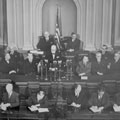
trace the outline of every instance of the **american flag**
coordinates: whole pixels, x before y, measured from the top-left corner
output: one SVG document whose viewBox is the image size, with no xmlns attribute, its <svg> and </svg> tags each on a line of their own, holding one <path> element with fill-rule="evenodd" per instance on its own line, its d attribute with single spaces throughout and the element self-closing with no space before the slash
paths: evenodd
<svg viewBox="0 0 120 120">
<path fill-rule="evenodd" d="M 61 23 L 61 8 L 57 6 L 57 10 L 56 21 L 56 26 L 55 31 L 57 42 L 57 47 L 60 51 L 61 47 L 60 42 L 60 38 L 62 35 L 62 33 L 61 26 L 62 28 Z"/>
</svg>

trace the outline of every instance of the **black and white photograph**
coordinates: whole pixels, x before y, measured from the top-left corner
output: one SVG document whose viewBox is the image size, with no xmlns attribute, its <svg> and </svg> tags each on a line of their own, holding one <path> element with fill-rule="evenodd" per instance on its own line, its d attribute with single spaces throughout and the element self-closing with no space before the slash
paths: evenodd
<svg viewBox="0 0 120 120">
<path fill-rule="evenodd" d="M 120 120 L 120 6 L 120 0 L 0 0 L 0 120 Z"/>
</svg>

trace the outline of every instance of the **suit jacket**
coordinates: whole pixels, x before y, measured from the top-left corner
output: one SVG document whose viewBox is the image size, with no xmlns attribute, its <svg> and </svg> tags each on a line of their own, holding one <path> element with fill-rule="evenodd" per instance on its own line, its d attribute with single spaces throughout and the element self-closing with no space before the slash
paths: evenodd
<svg viewBox="0 0 120 120">
<path fill-rule="evenodd" d="M 120 75 L 120 58 L 117 62 L 113 61 L 112 60 L 109 72 L 112 73 L 119 73 Z"/>
<path fill-rule="evenodd" d="M 10 54 L 11 58 L 11 60 L 14 64 L 16 67 L 17 70 L 18 64 L 21 58 L 20 57 L 20 53 L 19 53 L 16 51 L 15 50 L 13 54 Z"/>
<path fill-rule="evenodd" d="M 5 93 L 3 94 L 3 98 L 2 102 L 5 103 L 10 103 L 11 104 L 11 108 L 19 106 L 19 94 L 14 91 L 13 91 L 9 99 L 8 94 L 9 93 Z"/>
<path fill-rule="evenodd" d="M 48 67 L 50 67 L 50 63 L 53 67 L 54 66 L 53 63 L 54 61 L 58 61 L 61 60 L 62 61 L 61 65 L 62 63 L 62 67 L 65 61 L 65 57 L 62 56 L 60 52 L 56 52 L 54 56 L 54 59 L 52 53 L 51 52 L 47 52 L 45 56 L 46 57 L 44 58 L 48 60 Z M 58 63 L 57 66 L 58 68 Z"/>
<path fill-rule="evenodd" d="M 78 51 L 80 48 L 80 40 L 79 39 L 75 39 L 74 43 L 73 41 L 72 43 L 72 37 L 68 42 L 67 49 L 75 49 L 73 50 Z"/>
<path fill-rule="evenodd" d="M 78 74 L 82 73 L 86 73 L 86 75 L 89 75 L 91 72 L 91 63 L 89 62 L 85 65 L 87 66 L 84 65 L 82 61 L 80 61 L 78 67 L 77 65 L 76 71 Z"/>
<path fill-rule="evenodd" d="M 80 96 L 76 97 L 74 91 L 71 91 L 69 94 L 67 101 L 68 105 L 72 104 L 74 102 L 77 104 L 81 104 L 81 106 L 85 106 L 86 105 L 88 101 L 87 100 L 87 96 L 85 91 L 83 90 L 82 90 L 79 95 Z"/>
<path fill-rule="evenodd" d="M 46 53 L 45 59 L 49 59 L 48 60 L 49 63 L 53 63 L 53 61 L 57 61 L 61 59 L 61 54 L 58 52 L 57 51 L 54 55 L 54 59 L 53 56 L 53 54 L 51 52 L 47 52 L 49 53 Z"/>
<path fill-rule="evenodd" d="M 23 74 L 31 74 L 35 73 L 35 68 L 36 68 L 34 60 L 31 64 L 28 60 L 29 59 L 26 59 L 23 64 L 23 69 L 22 67 L 23 71 L 22 70 Z"/>
<path fill-rule="evenodd" d="M 46 96 L 44 96 L 44 98 L 38 101 L 37 99 L 37 95 L 35 94 L 33 94 L 33 95 L 29 97 L 27 101 L 27 105 L 30 106 L 38 104 L 40 104 L 40 107 L 43 108 L 48 107 L 48 101 Z"/>
<path fill-rule="evenodd" d="M 14 65 L 13 61 L 10 60 L 8 64 L 5 60 L 4 58 L 0 63 L 0 72 L 3 73 L 8 74 L 11 70 L 15 70 L 16 72 L 16 65 Z"/>
<path fill-rule="evenodd" d="M 54 42 L 54 38 L 50 37 L 49 36 L 49 41 L 46 41 L 45 37 L 41 37 L 37 45 L 37 48 L 45 52 L 50 51 L 51 47 L 51 46 Z"/>
<path fill-rule="evenodd" d="M 103 106 L 105 108 L 109 107 L 110 104 L 109 95 L 105 92 L 102 98 L 100 99 L 98 99 L 98 94 L 97 93 L 93 93 L 89 101 L 89 105 L 92 106 L 96 106 L 100 107 Z"/>
<path fill-rule="evenodd" d="M 93 75 L 97 75 L 97 72 L 102 72 L 100 73 L 106 74 L 108 71 L 107 66 L 108 64 L 103 58 L 99 64 L 96 59 L 94 62 L 93 60 L 91 67 L 91 72 Z"/>
</svg>

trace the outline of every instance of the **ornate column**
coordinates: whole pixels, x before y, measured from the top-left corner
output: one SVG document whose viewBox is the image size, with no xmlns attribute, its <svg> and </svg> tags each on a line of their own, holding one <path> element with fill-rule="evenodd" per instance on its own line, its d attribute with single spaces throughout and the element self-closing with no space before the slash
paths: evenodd
<svg viewBox="0 0 120 120">
<path fill-rule="evenodd" d="M 8 31 L 8 46 L 13 47 L 17 47 L 16 44 L 16 18 L 15 17 L 16 13 L 16 9 L 15 0 L 7 0 L 7 23 L 8 27 L 7 25 Z"/>
<path fill-rule="evenodd" d="M 94 41 L 95 49 L 97 49 L 101 47 L 102 43 L 102 27 L 103 13 L 103 0 L 97 0 L 93 1 L 95 2 L 95 9 L 94 7 L 95 15 L 95 20 L 94 25 L 95 23 L 95 28 L 94 31 L 95 29 L 94 34 L 95 32 L 94 37 Z"/>
<path fill-rule="evenodd" d="M 120 4 L 120 0 L 116 0 L 116 11 L 115 24 L 115 38 L 114 45 L 116 46 L 120 46 L 120 6 L 119 8 Z"/>
<path fill-rule="evenodd" d="M 95 21 L 95 17 L 94 4 L 94 0 L 87 0 L 87 8 L 85 9 L 87 9 L 86 24 L 86 45 L 85 49 L 88 50 L 95 50 L 94 41 L 95 24 L 94 25 Z"/>
<path fill-rule="evenodd" d="M 32 0 L 23 0 L 23 21 L 24 27 L 23 25 L 24 29 L 23 27 L 24 37 L 24 44 L 23 48 L 24 50 L 28 50 L 33 49 L 32 42 Z"/>
<path fill-rule="evenodd" d="M 15 0 L 15 4 L 16 8 L 15 13 L 16 11 L 15 17 L 15 21 L 17 22 L 14 23 L 16 27 L 16 46 L 19 48 L 23 48 L 24 40 L 24 35 L 23 26 L 24 28 L 23 23 L 23 0 Z"/>
<path fill-rule="evenodd" d="M 102 33 L 102 44 L 111 45 L 111 33 L 112 19 L 112 0 L 103 0 L 103 18 Z"/>
</svg>

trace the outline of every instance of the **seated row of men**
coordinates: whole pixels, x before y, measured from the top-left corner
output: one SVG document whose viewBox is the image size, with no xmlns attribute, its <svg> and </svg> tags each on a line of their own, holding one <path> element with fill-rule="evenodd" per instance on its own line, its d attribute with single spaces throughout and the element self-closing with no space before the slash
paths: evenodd
<svg viewBox="0 0 120 120">
<path fill-rule="evenodd" d="M 61 53 L 59 52 L 57 52 L 57 48 L 56 45 L 52 45 L 51 47 L 51 51 L 48 52 L 43 55 L 43 56 L 36 59 L 32 53 L 28 52 L 26 59 L 24 59 L 22 55 L 22 58 L 19 53 L 15 52 L 12 53 L 10 52 L 5 53 L 5 57 L 0 61 L 0 72 L 2 73 L 9 74 L 14 73 L 27 75 L 36 74 L 40 71 L 40 66 L 42 65 L 41 60 L 45 66 L 46 64 L 49 69 L 52 66 L 56 60 L 57 64 L 59 62 L 64 69 L 66 66 L 66 60 L 65 56 L 61 55 Z M 77 73 L 77 75 L 81 77 L 84 76 L 104 76 L 105 79 L 108 79 L 112 77 L 114 80 L 115 78 L 119 79 L 120 73 L 120 53 L 119 51 L 115 53 L 114 52 L 114 57 L 108 58 L 110 57 L 103 56 L 101 52 L 97 51 L 99 52 L 96 52 L 95 57 L 90 58 L 89 55 L 84 55 L 82 58 L 82 60 L 79 60 L 78 63 L 75 63 L 76 65 L 75 69 L 75 73 Z M 72 63 L 74 64 L 74 62 Z"/>
<path fill-rule="evenodd" d="M 58 50 L 65 50 L 78 51 L 82 43 L 81 42 L 77 37 L 77 34 L 73 33 L 71 33 L 71 37 L 68 37 L 67 40 L 66 40 L 62 43 L 61 44 L 61 40 L 57 40 L 56 36 L 51 36 L 50 37 L 49 32 L 46 31 L 44 34 L 44 36 L 41 36 L 39 41 L 37 45 L 37 49 L 39 49 L 45 52 L 46 52 L 50 51 L 51 47 L 52 44 L 56 44 Z"/>
<path fill-rule="evenodd" d="M 112 77 L 114 80 L 115 78 L 119 79 L 120 75 L 120 52 L 117 52 L 115 53 L 113 58 L 109 59 L 107 59 L 103 57 L 101 52 L 98 51 L 95 56 L 96 59 L 92 61 L 90 61 L 89 56 L 83 56 L 82 61 L 79 61 L 79 62 L 76 68 L 76 73 L 77 71 L 78 76 L 92 76 L 90 75 L 99 76 L 104 76 L 104 79 L 108 79 Z"/>
<path fill-rule="evenodd" d="M 36 56 L 31 53 L 30 54 L 30 50 L 27 54 L 27 57 L 24 58 L 22 54 L 22 56 L 20 56 L 20 53 L 16 52 L 15 51 L 12 55 L 10 51 L 8 51 L 6 52 L 4 57 L 3 58 L 0 62 L 0 72 L 2 73 L 9 74 L 14 73 L 28 75 L 33 74 L 37 74 L 42 63 L 43 62 L 44 66 L 46 62 L 48 68 L 53 65 L 54 60 L 55 61 L 59 62 L 58 61 L 62 64 L 64 63 L 65 65 L 65 57 L 60 54 L 62 53 L 58 52 L 57 53 L 57 49 L 56 45 L 52 45 L 51 47 L 51 51 L 45 53 L 44 55 Z"/>
<path fill-rule="evenodd" d="M 112 100 L 110 98 L 109 94 L 107 93 L 103 84 L 101 84 L 98 86 L 98 90 L 90 95 L 90 97 L 88 97 L 88 93 L 84 90 L 80 84 L 75 84 L 69 93 L 67 97 L 67 112 L 68 110 L 73 111 L 79 111 L 84 109 L 89 110 L 95 113 L 97 112 L 101 112 L 105 110 L 111 111 L 112 110 L 117 111 L 115 112 L 120 112 L 120 93 L 115 94 Z M 41 89 L 40 88 L 36 94 L 33 94 L 26 99 L 26 106 L 29 110 L 34 111 L 39 111 L 41 107 L 42 108 L 47 108 L 42 110 L 45 112 L 49 112 L 49 105 L 47 95 L 46 95 L 44 90 Z M 20 105 L 19 94 L 14 91 L 13 89 L 13 85 L 10 83 L 9 82 L 6 86 L 6 91 L 3 95 L 1 104 L 0 105 L 0 109 L 2 109 L 4 111 L 9 110 L 7 109 L 14 110 L 18 110 L 18 109 Z"/>
</svg>

